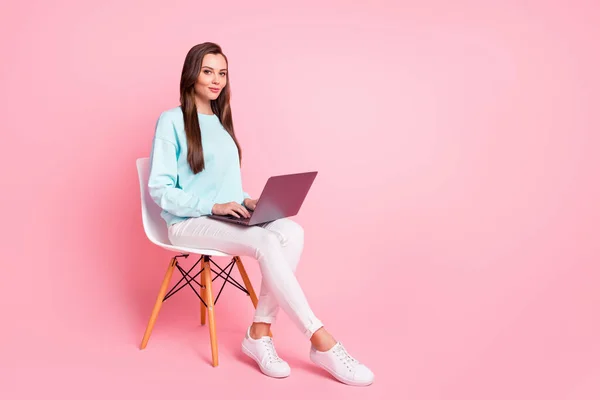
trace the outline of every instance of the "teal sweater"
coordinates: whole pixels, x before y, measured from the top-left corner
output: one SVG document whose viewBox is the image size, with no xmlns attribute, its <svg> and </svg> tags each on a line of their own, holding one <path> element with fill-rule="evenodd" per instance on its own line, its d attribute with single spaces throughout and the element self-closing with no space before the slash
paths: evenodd
<svg viewBox="0 0 600 400">
<path fill-rule="evenodd" d="M 222 125 L 217 115 L 198 114 L 204 155 L 205 169 L 197 174 L 192 172 L 187 161 L 187 143 L 182 110 L 178 107 L 163 112 L 157 121 L 150 159 L 150 170 L 148 186 L 150 196 L 162 209 L 161 215 L 168 225 L 183 221 L 189 218 L 212 214 L 212 207 L 216 203 L 236 202 L 242 204 L 244 199 L 251 196 L 242 190 L 241 174 L 238 151 L 234 141 Z"/>
</svg>

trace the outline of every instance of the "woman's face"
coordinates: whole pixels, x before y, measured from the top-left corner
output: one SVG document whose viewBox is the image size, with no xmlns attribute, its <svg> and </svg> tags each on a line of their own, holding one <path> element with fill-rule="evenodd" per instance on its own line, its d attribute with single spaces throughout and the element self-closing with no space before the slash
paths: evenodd
<svg viewBox="0 0 600 400">
<path fill-rule="evenodd" d="M 227 65 L 224 57 L 220 54 L 206 54 L 203 59 L 201 68 L 194 88 L 196 95 L 206 100 L 216 100 L 227 82 Z"/>
</svg>

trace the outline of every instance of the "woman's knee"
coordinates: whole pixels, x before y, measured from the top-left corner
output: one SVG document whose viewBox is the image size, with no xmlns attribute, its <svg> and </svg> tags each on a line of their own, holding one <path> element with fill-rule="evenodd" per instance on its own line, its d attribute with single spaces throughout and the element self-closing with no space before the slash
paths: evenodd
<svg viewBox="0 0 600 400">
<path fill-rule="evenodd" d="M 283 235 L 286 239 L 281 244 L 286 246 L 289 241 L 296 243 L 304 243 L 304 229 L 299 223 L 287 218 L 281 221 L 285 221 L 283 227 Z"/>
<path fill-rule="evenodd" d="M 258 252 L 263 254 L 267 253 L 271 251 L 280 251 L 281 243 L 279 235 L 275 232 L 266 230 L 262 233 L 257 248 Z"/>
</svg>

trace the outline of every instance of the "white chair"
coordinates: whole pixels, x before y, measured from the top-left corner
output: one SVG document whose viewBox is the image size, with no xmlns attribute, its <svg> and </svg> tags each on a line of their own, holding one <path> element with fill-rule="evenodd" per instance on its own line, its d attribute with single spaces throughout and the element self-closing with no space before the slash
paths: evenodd
<svg viewBox="0 0 600 400">
<path fill-rule="evenodd" d="M 171 245 L 168 238 L 167 225 L 160 215 L 161 209 L 152 199 L 149 194 L 147 188 L 149 173 L 149 158 L 141 158 L 136 161 L 140 186 L 142 219 L 145 234 L 152 243 L 165 249 L 179 253 L 171 259 L 164 278 L 141 343 L 141 350 L 146 347 L 163 302 L 188 284 L 200 299 L 200 307 L 201 325 L 205 324 L 207 311 L 208 317 L 213 367 L 218 366 L 218 353 L 216 329 L 215 324 L 214 307 L 226 283 L 229 283 L 249 295 L 256 309 L 258 299 L 239 256 L 232 255 L 222 252 L 210 249 L 181 247 Z M 186 272 L 179 264 L 177 258 L 186 258 L 191 254 L 195 254 L 200 256 L 199 260 Z M 223 256 L 232 257 L 231 262 L 223 269 L 211 259 L 211 256 Z M 175 267 L 183 276 L 175 286 L 167 293 L 168 287 Z M 244 283 L 244 287 L 229 275 L 236 264 Z M 224 281 L 215 299 L 212 284 L 217 277 L 221 277 Z M 192 276 L 192 272 L 199 262 L 201 263 L 201 270 Z M 200 288 L 200 295 L 196 290 L 192 283 L 197 284 Z M 219 269 L 219 273 L 211 269 L 211 263 Z M 200 274 L 202 282 L 198 283 L 195 278 Z M 211 275 L 211 271 L 218 275 L 213 279 Z"/>
</svg>

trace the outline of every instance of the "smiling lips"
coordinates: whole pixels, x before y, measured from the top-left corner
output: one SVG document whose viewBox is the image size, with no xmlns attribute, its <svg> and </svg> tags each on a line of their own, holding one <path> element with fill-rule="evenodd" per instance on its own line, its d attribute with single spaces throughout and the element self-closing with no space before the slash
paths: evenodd
<svg viewBox="0 0 600 400">
<path fill-rule="evenodd" d="M 214 93 L 216 93 L 220 91 L 220 89 L 218 88 L 208 88 Z"/>
</svg>

